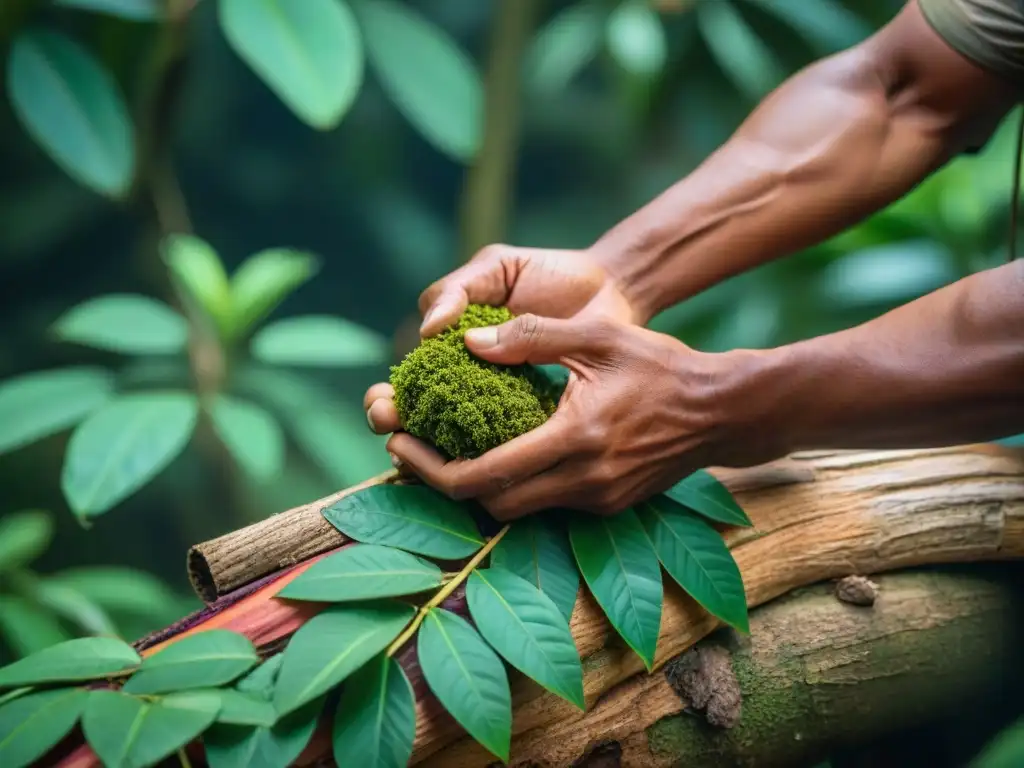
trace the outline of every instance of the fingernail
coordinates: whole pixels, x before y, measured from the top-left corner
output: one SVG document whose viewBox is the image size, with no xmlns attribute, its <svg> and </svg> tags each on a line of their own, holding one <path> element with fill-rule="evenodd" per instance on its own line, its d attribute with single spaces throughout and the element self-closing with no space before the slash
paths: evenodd
<svg viewBox="0 0 1024 768">
<path fill-rule="evenodd" d="M 421 324 L 420 329 L 421 331 L 428 327 L 433 319 L 437 316 L 438 312 L 438 307 L 433 307 L 427 314 L 424 318 Z"/>
<path fill-rule="evenodd" d="M 466 340 L 472 343 L 472 345 L 480 349 L 484 349 L 496 346 L 498 343 L 498 333 L 497 328 L 492 327 L 479 328 L 471 329 L 466 332 Z"/>
<path fill-rule="evenodd" d="M 376 426 L 373 419 L 372 414 L 372 408 L 376 401 L 373 402 L 366 412 L 366 418 L 371 431 L 376 432 Z"/>
<path fill-rule="evenodd" d="M 391 462 L 394 468 L 399 469 L 403 466 L 403 462 L 396 454 L 390 453 Z"/>
</svg>

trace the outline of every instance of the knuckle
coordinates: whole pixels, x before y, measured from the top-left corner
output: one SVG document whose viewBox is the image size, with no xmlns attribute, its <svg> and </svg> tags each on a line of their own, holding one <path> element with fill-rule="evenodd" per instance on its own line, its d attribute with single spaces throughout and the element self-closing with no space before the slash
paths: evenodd
<svg viewBox="0 0 1024 768">
<path fill-rule="evenodd" d="M 607 428 L 603 425 L 593 421 L 589 421 L 579 426 L 577 436 L 581 448 L 587 452 L 597 452 L 603 447 L 607 438 Z"/>
<path fill-rule="evenodd" d="M 501 260 L 508 250 L 508 246 L 500 243 L 493 243 L 482 247 L 473 257 L 473 261 L 481 261 L 481 262 Z"/>
<path fill-rule="evenodd" d="M 491 499 L 482 502 L 482 505 L 489 514 L 498 521 L 504 521 L 510 518 L 515 510 L 506 502 L 499 499 Z"/>
<path fill-rule="evenodd" d="M 540 317 L 530 313 L 518 316 L 515 321 L 513 333 L 517 341 L 526 345 L 530 345 L 536 342 L 540 337 L 542 333 L 542 321 Z"/>
<path fill-rule="evenodd" d="M 599 462 L 591 471 L 591 482 L 595 487 L 595 496 L 600 500 L 604 500 L 607 496 L 613 492 L 615 482 L 618 480 L 618 473 L 611 466 L 603 462 Z"/>
</svg>

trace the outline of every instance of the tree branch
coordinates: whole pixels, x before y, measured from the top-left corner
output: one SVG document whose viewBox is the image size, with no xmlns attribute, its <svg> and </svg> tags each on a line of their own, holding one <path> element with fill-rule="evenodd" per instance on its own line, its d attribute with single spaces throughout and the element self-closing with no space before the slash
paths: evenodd
<svg viewBox="0 0 1024 768">
<path fill-rule="evenodd" d="M 467 174 L 461 201 L 461 250 L 464 261 L 483 246 L 502 240 L 505 234 L 511 194 L 514 185 L 515 165 L 521 122 L 521 76 L 523 53 L 529 41 L 539 4 L 537 0 L 501 0 L 493 27 L 485 86 L 484 136 L 480 151 Z"/>
</svg>

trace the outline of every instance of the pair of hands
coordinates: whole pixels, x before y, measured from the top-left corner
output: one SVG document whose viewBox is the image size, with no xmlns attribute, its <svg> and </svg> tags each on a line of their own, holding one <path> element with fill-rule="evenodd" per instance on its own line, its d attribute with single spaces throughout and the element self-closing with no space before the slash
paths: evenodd
<svg viewBox="0 0 1024 768">
<path fill-rule="evenodd" d="M 370 427 L 379 434 L 392 434 L 386 446 L 398 466 L 455 499 L 475 498 L 498 520 L 509 520 L 547 508 L 562 507 L 610 515 L 665 489 L 692 471 L 713 464 L 713 449 L 724 427 L 716 400 L 723 372 L 719 355 L 697 353 L 671 337 L 643 329 L 638 312 L 607 272 L 588 253 L 490 246 L 465 265 L 429 287 L 420 298 L 423 337 L 434 335 L 456 321 L 470 302 L 507 307 L 519 317 L 500 326 L 470 330 L 465 337 L 468 348 L 478 357 L 497 364 L 558 363 L 570 369 L 568 384 L 555 414 L 543 425 L 474 459 L 448 461 L 429 445 L 402 430 L 388 383 L 376 384 L 367 391 L 364 402 Z"/>
</svg>

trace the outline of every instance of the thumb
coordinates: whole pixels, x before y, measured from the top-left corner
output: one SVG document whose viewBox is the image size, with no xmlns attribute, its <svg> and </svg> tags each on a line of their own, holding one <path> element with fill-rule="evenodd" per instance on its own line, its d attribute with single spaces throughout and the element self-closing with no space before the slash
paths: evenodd
<svg viewBox="0 0 1024 768">
<path fill-rule="evenodd" d="M 580 358 L 603 354 L 608 350 L 614 330 L 612 323 L 603 320 L 557 319 L 525 314 L 498 326 L 469 329 L 464 336 L 469 350 L 486 361 L 500 364 L 515 365 L 526 363 L 542 364 L 555 363 L 567 357 Z"/>
</svg>

